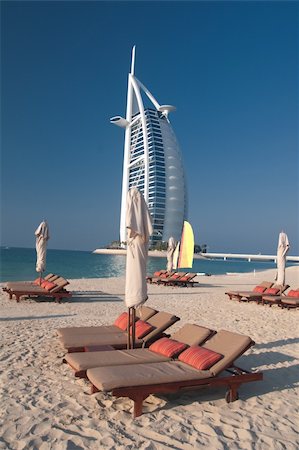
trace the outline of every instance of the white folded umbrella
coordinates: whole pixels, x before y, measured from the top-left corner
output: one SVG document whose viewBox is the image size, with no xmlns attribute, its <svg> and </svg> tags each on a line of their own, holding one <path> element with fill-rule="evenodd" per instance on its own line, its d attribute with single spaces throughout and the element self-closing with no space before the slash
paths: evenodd
<svg viewBox="0 0 299 450">
<path fill-rule="evenodd" d="M 37 258 L 36 267 L 36 271 L 40 273 L 40 274 L 45 271 L 46 265 L 46 260 L 47 242 L 50 238 L 49 233 L 49 227 L 47 221 L 43 220 L 38 227 L 35 232 L 36 240 L 36 248 Z"/>
</svg>

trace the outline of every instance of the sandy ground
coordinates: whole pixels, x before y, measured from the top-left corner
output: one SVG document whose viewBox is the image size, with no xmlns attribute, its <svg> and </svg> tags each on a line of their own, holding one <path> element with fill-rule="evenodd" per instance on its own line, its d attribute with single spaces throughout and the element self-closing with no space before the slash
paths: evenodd
<svg viewBox="0 0 299 450">
<path fill-rule="evenodd" d="M 70 450 L 75 449 L 202 449 L 282 449 L 295 450 L 299 447 L 298 424 L 298 357 L 299 353 L 298 322 L 298 311 L 231 301 L 224 294 L 227 290 L 251 288 L 263 280 L 274 280 L 274 270 L 259 273 L 227 276 L 198 277 L 200 285 L 193 288 L 180 288 L 149 286 L 149 306 L 175 313 L 182 320 L 173 326 L 173 331 L 188 321 L 217 329 L 226 329 L 249 335 L 257 344 L 237 361 L 242 368 L 264 371 L 264 381 L 245 384 L 239 389 L 240 400 L 230 404 L 225 403 L 223 389 L 208 389 L 177 394 L 151 396 L 144 402 L 144 415 L 132 421 L 132 402 L 124 398 L 117 399 L 108 394 L 89 395 L 88 381 L 75 378 L 67 365 L 62 364 L 63 350 L 56 336 L 55 329 L 62 326 L 108 324 L 124 310 L 124 278 L 71 280 L 70 288 L 74 293 L 73 299 L 60 304 L 44 301 L 24 300 L 17 304 L 1 292 L 1 348 L 0 449 Z M 299 287 L 299 267 L 289 267 L 287 271 L 286 282 L 295 288 Z"/>
</svg>

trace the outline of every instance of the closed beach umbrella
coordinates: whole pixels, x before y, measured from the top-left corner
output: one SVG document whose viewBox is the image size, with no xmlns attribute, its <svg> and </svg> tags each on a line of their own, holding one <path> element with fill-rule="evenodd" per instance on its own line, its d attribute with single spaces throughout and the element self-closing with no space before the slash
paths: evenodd
<svg viewBox="0 0 299 450">
<path fill-rule="evenodd" d="M 167 271 L 170 272 L 172 271 L 174 267 L 173 258 L 174 252 L 176 248 L 176 243 L 174 238 L 172 237 L 170 237 L 168 241 L 167 254 Z"/>
<path fill-rule="evenodd" d="M 144 303 L 147 299 L 146 267 L 148 254 L 148 244 L 149 238 L 153 231 L 150 214 L 142 193 L 137 188 L 133 188 L 128 191 L 127 198 L 126 226 L 127 230 L 127 247 L 126 270 L 125 302 L 129 310 L 129 317 L 132 316 L 131 324 L 134 324 L 135 318 L 135 308 Z M 134 344 L 134 326 L 132 335 Z"/>
<path fill-rule="evenodd" d="M 284 285 L 285 283 L 285 271 L 286 259 L 286 255 L 290 247 L 288 238 L 287 234 L 282 231 L 279 235 L 278 245 L 277 252 L 277 267 L 276 284 Z"/>
<path fill-rule="evenodd" d="M 41 274 L 45 271 L 46 265 L 46 258 L 47 242 L 50 238 L 49 233 L 49 229 L 48 224 L 46 220 L 43 220 L 38 227 L 35 232 L 36 240 L 36 250 L 37 254 L 36 271 L 40 273 Z"/>
</svg>

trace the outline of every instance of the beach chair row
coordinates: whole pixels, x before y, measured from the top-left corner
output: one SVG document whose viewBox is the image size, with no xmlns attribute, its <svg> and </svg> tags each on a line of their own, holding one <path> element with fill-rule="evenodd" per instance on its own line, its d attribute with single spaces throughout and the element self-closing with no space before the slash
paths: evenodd
<svg viewBox="0 0 299 450">
<path fill-rule="evenodd" d="M 222 386 L 227 387 L 226 402 L 238 400 L 238 388 L 244 383 L 261 380 L 264 375 L 260 372 L 249 372 L 236 366 L 235 361 L 255 344 L 250 337 L 224 330 L 217 331 L 195 324 L 186 324 L 170 336 L 164 333 L 169 327 L 179 321 L 179 317 L 144 306 L 137 313 L 136 329 L 137 339 L 137 348 L 126 350 L 127 336 L 127 313 L 122 313 L 112 325 L 104 326 L 59 328 L 57 332 L 61 343 L 67 352 L 63 361 L 73 369 L 76 377 L 83 377 L 90 381 L 92 394 L 99 392 L 110 392 L 117 397 L 127 397 L 134 401 L 133 418 L 142 415 L 143 402 L 150 394 L 173 392 L 188 389 Z"/>
<path fill-rule="evenodd" d="M 275 284 L 272 282 L 264 281 L 258 285 L 251 291 L 234 291 L 226 292 L 230 300 L 235 300 L 248 302 L 253 301 L 258 303 L 258 304 L 271 306 L 276 305 L 282 308 L 290 309 L 299 307 L 299 288 L 295 289 L 291 289 L 289 285 L 281 285 Z M 287 292 L 288 288 L 290 290 Z"/>
<path fill-rule="evenodd" d="M 67 291 L 65 288 L 69 283 L 65 278 L 59 275 L 53 274 L 51 273 L 44 277 L 45 278 L 40 277 L 33 281 L 13 282 L 8 282 L 4 288 L 3 286 L 3 291 L 8 294 L 10 300 L 15 298 L 18 303 L 22 297 L 48 297 L 53 298 L 56 302 L 60 302 L 64 298 L 68 298 L 72 297 L 71 292 Z"/>
<path fill-rule="evenodd" d="M 147 281 L 152 284 L 157 284 L 167 286 L 189 287 L 193 287 L 195 283 L 196 283 L 194 279 L 197 275 L 196 273 L 178 272 L 169 272 L 165 270 L 156 271 L 153 275 L 147 277 Z"/>
</svg>

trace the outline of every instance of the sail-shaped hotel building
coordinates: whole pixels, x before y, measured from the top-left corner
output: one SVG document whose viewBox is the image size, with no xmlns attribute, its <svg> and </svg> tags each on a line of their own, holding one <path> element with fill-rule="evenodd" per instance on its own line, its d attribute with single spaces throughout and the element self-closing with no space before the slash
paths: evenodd
<svg viewBox="0 0 299 450">
<path fill-rule="evenodd" d="M 158 241 L 166 241 L 173 236 L 176 240 L 180 239 L 183 223 L 187 213 L 187 199 L 185 175 L 180 148 L 168 117 L 170 112 L 176 109 L 170 105 L 161 105 L 141 82 L 135 77 L 135 46 L 132 51 L 131 71 L 128 76 L 128 84 L 126 118 L 118 116 L 111 118 L 110 122 L 125 129 L 121 210 L 120 227 L 120 242 L 126 242 L 126 199 L 128 190 L 133 187 L 137 187 L 143 194 L 151 215 L 154 231 L 150 241 L 150 246 L 154 248 Z"/>
</svg>

